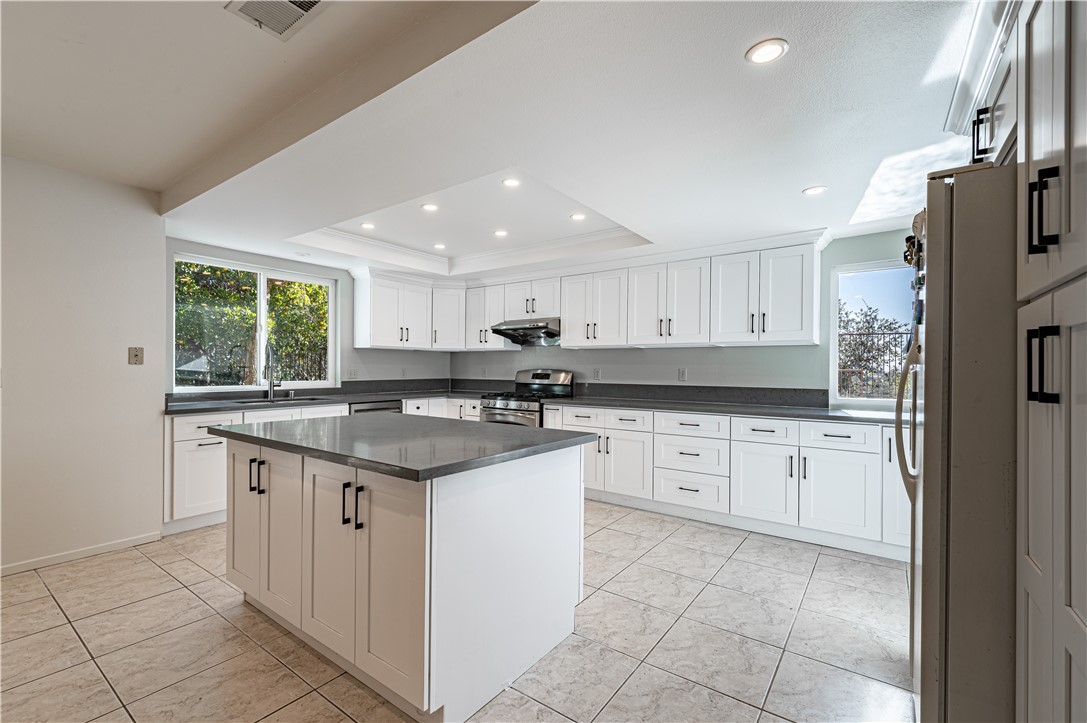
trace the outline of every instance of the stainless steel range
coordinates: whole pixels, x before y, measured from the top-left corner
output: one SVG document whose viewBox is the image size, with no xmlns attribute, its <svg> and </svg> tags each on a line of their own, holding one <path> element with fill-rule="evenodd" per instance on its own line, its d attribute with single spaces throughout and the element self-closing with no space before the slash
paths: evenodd
<svg viewBox="0 0 1087 723">
<path fill-rule="evenodd" d="M 546 399 L 573 396 L 573 372 L 564 370 L 535 369 L 517 371 L 515 378 L 515 391 L 482 395 L 480 421 L 535 427 L 543 427 L 543 407 Z"/>
</svg>

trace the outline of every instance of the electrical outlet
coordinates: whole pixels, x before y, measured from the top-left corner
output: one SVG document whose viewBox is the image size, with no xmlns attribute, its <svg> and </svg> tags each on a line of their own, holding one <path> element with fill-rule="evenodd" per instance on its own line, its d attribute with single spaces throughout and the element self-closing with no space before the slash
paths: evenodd
<svg viewBox="0 0 1087 723">
<path fill-rule="evenodd" d="M 601 380 L 602 376 L 601 369 L 597 368 L 593 368 L 593 379 L 596 380 Z"/>
<path fill-rule="evenodd" d="M 401 373 L 402 378 L 406 377 L 406 368 L 403 368 L 402 366 Z"/>
<path fill-rule="evenodd" d="M 144 365 L 144 347 L 128 347 L 128 365 Z"/>
<path fill-rule="evenodd" d="M 483 378 L 487 378 L 487 369 L 484 365 L 484 367 L 482 367 L 482 376 Z"/>
<path fill-rule="evenodd" d="M 687 374 L 687 368 L 678 368 L 678 381 L 685 382 L 688 380 Z"/>
<path fill-rule="evenodd" d="M 346 379 L 358 379 L 358 370 L 353 368 L 346 369 Z"/>
</svg>

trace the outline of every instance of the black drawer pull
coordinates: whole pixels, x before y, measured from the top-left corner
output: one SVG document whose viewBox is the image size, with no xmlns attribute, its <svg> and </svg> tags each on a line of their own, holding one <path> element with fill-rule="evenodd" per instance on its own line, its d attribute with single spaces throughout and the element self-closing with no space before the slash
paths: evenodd
<svg viewBox="0 0 1087 723">
<path fill-rule="evenodd" d="M 605 440 L 605 452 L 606 454 L 610 454 L 610 436 L 608 436 Z"/>
<path fill-rule="evenodd" d="M 355 520 L 354 529 L 356 530 L 363 529 L 364 525 L 359 516 L 359 498 L 361 494 L 365 489 L 364 485 L 360 485 L 355 488 L 355 497 L 354 508 Z"/>
<path fill-rule="evenodd" d="M 972 163 L 978 163 L 983 161 L 985 156 L 993 152 L 994 149 L 990 146 L 986 147 L 981 147 L 981 130 L 987 120 L 991 123 L 993 119 L 991 106 L 977 109 L 975 118 L 972 122 Z"/>
<path fill-rule="evenodd" d="M 761 314 L 762 320 L 762 333 L 766 333 L 766 326 L 767 314 L 768 313 L 764 312 Z"/>
<path fill-rule="evenodd" d="M 253 465 L 258 462 L 258 458 L 251 458 L 249 461 L 249 491 L 253 492 L 257 491 L 257 487 L 253 483 Z"/>
<path fill-rule="evenodd" d="M 256 491 L 259 496 L 267 493 L 267 489 L 261 489 L 261 468 L 266 465 L 266 460 L 261 459 L 257 462 Z"/>
<path fill-rule="evenodd" d="M 639 421 L 635 418 L 618 418 L 618 421 L 627 422 L 636 422 Z"/>
<path fill-rule="evenodd" d="M 822 433 L 823 437 L 831 438 L 848 439 L 852 439 L 852 435 L 848 435 L 827 433 Z"/>
<path fill-rule="evenodd" d="M 590 419 L 592 415 L 578 415 L 576 414 L 572 416 L 576 417 L 574 418 L 585 419 Z"/>
<path fill-rule="evenodd" d="M 751 428 L 751 432 L 770 433 L 775 433 L 776 431 L 775 429 L 755 428 Z"/>
<path fill-rule="evenodd" d="M 701 491 L 698 489 L 687 488 L 685 487 L 679 486 L 678 489 L 684 491 L 695 493 L 699 493 Z"/>
<path fill-rule="evenodd" d="M 755 314 L 751 312 L 751 325 L 750 329 L 752 334 L 756 334 L 755 323 Z"/>
<path fill-rule="evenodd" d="M 352 486 L 352 482 L 348 481 L 342 482 L 341 507 L 341 512 L 342 524 L 345 525 L 349 524 L 351 520 L 347 515 L 346 506 L 346 497 L 348 489 Z"/>
<path fill-rule="evenodd" d="M 660 337 L 664 337 L 663 326 L 664 321 L 662 317 L 662 319 L 659 319 L 659 323 L 658 334 Z"/>
<path fill-rule="evenodd" d="M 678 454 L 680 455 L 687 456 L 700 457 L 702 453 L 694 453 L 679 451 Z"/>
<path fill-rule="evenodd" d="M 793 455 L 789 455 L 788 462 L 788 479 L 792 479 L 794 475 L 793 468 Z"/>
<path fill-rule="evenodd" d="M 678 425 L 681 426 L 696 427 L 700 427 L 702 423 L 700 423 L 679 422 Z"/>
<path fill-rule="evenodd" d="M 802 478 L 806 480 L 807 478 L 807 458 L 802 456 Z"/>
<path fill-rule="evenodd" d="M 210 446 L 219 445 L 224 444 L 222 440 L 219 441 L 202 443 L 198 443 L 197 447 Z"/>
<path fill-rule="evenodd" d="M 221 426 L 218 424 L 207 424 L 205 425 L 199 425 L 195 428 L 198 429 L 207 429 L 212 428 L 217 426 Z"/>
</svg>

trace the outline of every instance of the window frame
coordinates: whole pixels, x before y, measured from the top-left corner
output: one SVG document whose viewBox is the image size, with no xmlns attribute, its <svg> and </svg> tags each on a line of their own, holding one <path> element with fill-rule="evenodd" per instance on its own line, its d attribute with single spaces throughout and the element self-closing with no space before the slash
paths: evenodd
<svg viewBox="0 0 1087 723">
<path fill-rule="evenodd" d="M 327 352 L 329 374 L 327 380 L 307 381 L 283 381 L 275 388 L 284 390 L 340 387 L 339 364 L 338 288 L 336 279 L 213 257 L 179 252 L 175 252 L 170 267 L 171 333 L 169 358 L 171 362 L 170 374 L 173 393 L 178 394 L 263 390 L 268 388 L 265 376 L 265 357 L 262 352 L 256 378 L 265 380 L 262 384 L 248 385 L 176 386 L 176 375 L 176 262 L 210 265 L 258 274 L 257 332 L 259 348 L 263 350 L 267 344 L 267 282 L 271 279 L 328 286 L 328 329 Z"/>
<path fill-rule="evenodd" d="M 830 339 L 828 344 L 830 361 L 828 390 L 829 394 L 829 407 L 834 408 L 847 408 L 880 411 L 893 411 L 895 407 L 895 398 L 866 399 L 850 397 L 838 397 L 839 333 L 837 314 L 840 290 L 840 275 L 869 271 L 901 269 L 907 268 L 900 259 L 892 259 L 840 265 L 831 268 L 831 294 L 828 300 L 830 319 L 828 323 Z"/>
</svg>

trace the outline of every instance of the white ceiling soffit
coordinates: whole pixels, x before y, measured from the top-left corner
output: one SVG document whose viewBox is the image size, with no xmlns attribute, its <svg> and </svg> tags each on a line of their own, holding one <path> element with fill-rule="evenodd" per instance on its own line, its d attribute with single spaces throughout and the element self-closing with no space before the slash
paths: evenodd
<svg viewBox="0 0 1087 723">
<path fill-rule="evenodd" d="M 882 162 L 946 141 L 943 125 L 966 39 L 955 34 L 973 3 L 935 2 L 832 2 L 678 3 L 539 3 L 361 107 L 168 214 L 167 231 L 182 238 L 288 256 L 299 248 L 286 240 L 513 166 L 667 252 L 848 224 Z M 786 37 L 791 49 L 781 60 L 761 67 L 744 62 L 746 48 L 767 37 Z M 320 262 L 351 268 L 359 258 L 329 253 Z M 803 197 L 800 190 L 817 184 L 831 187 L 822 197 Z"/>
<path fill-rule="evenodd" d="M 320 2 L 321 13 L 286 43 L 224 12 L 224 2 L 95 1 L 78 2 L 0 2 L 2 122 L 3 153 L 142 188 L 166 192 L 164 199 L 188 200 L 284 148 L 405 79 L 526 7 L 528 3 L 488 2 Z"/>
</svg>

